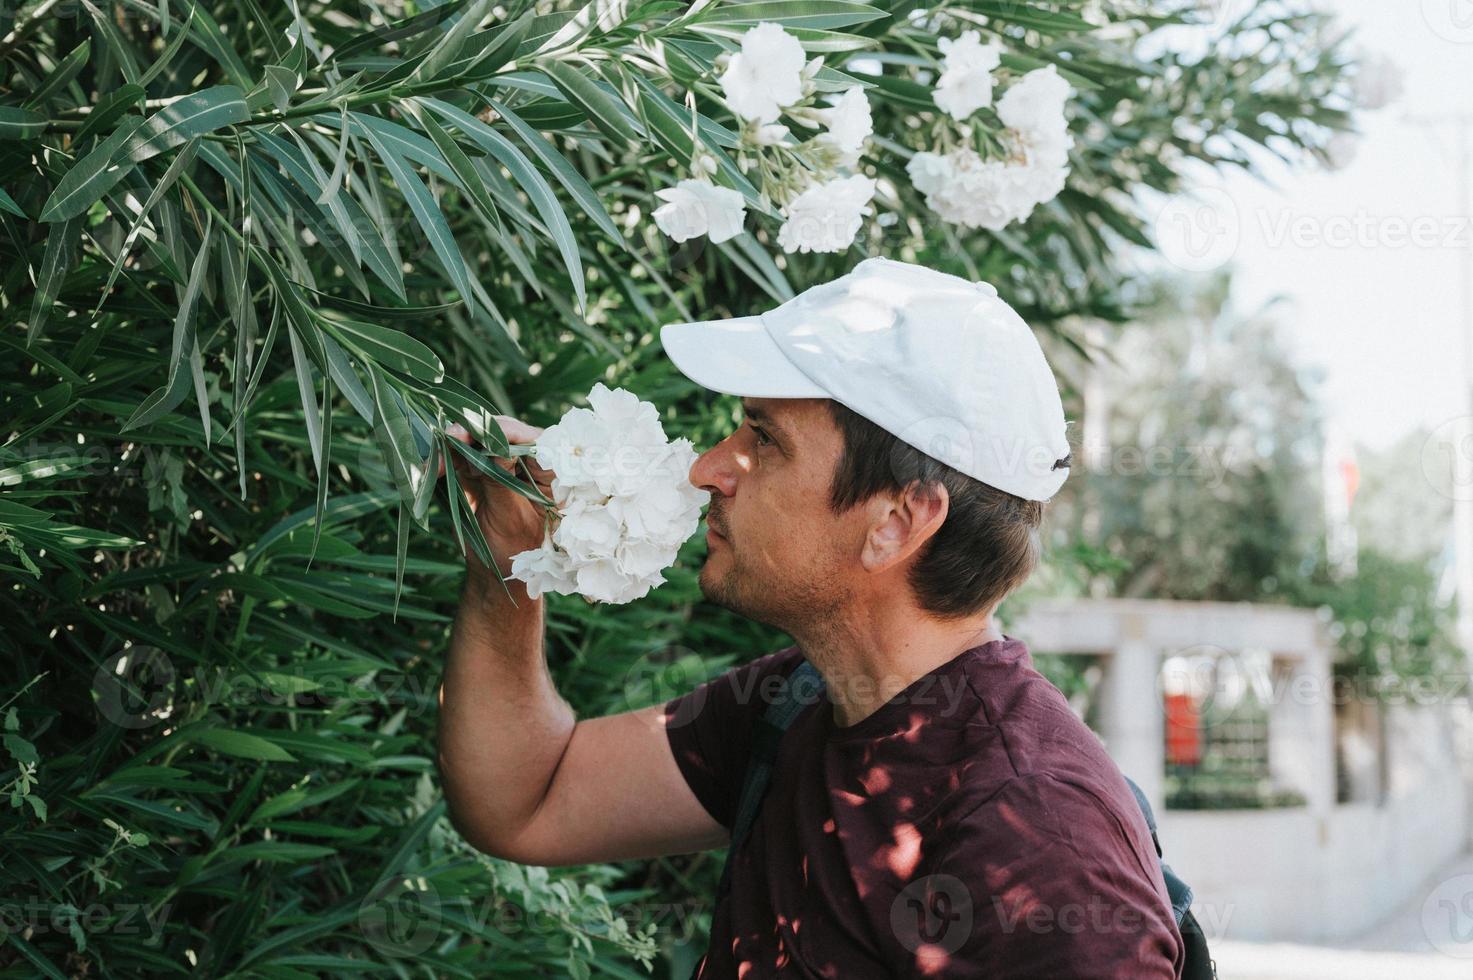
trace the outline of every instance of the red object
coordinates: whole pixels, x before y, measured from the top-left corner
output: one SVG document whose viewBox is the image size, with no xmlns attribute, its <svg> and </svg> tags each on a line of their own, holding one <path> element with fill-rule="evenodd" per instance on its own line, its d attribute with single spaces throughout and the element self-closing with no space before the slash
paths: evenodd
<svg viewBox="0 0 1473 980">
<path fill-rule="evenodd" d="M 1173 765 L 1199 765 L 1202 757 L 1202 734 L 1200 716 L 1194 699 L 1189 694 L 1167 694 L 1164 699 L 1166 726 L 1166 762 Z"/>
</svg>

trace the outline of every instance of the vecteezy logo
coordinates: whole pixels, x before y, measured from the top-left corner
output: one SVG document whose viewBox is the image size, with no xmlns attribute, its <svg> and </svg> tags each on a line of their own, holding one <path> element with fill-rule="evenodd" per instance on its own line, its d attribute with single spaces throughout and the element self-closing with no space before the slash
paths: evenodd
<svg viewBox="0 0 1473 980">
<path fill-rule="evenodd" d="M 624 704 L 631 708 L 666 702 L 681 695 L 688 695 L 673 714 L 659 721 L 662 728 L 678 728 L 690 723 L 699 715 L 705 705 L 707 689 L 702 683 L 708 675 L 704 664 L 697 654 L 686 648 L 677 646 L 669 652 L 675 655 L 669 659 L 655 660 L 645 656 L 631 666 L 624 677 Z"/>
<path fill-rule="evenodd" d="M 1236 202 L 1225 190 L 1209 187 L 1201 187 L 1169 197 L 1158 212 L 1154 224 L 1154 239 L 1163 256 L 1174 265 L 1186 271 L 1197 272 L 1209 271 L 1225 265 L 1235 255 L 1241 240 L 1241 218 Z"/>
<path fill-rule="evenodd" d="M 359 909 L 359 927 L 370 944 L 390 957 L 413 957 L 429 949 L 439 934 L 442 918 L 441 905 L 438 893 L 433 884 L 423 877 L 395 875 L 381 881 L 364 900 Z"/>
<path fill-rule="evenodd" d="M 933 874 L 917 879 L 905 887 L 892 902 L 890 921 L 893 932 L 902 945 L 911 952 L 925 951 L 928 955 L 955 953 L 971 935 L 973 926 L 973 904 L 970 889 L 958 878 L 945 874 Z"/>
<path fill-rule="evenodd" d="M 176 675 L 171 659 L 160 650 L 147 646 L 134 646 L 125 649 L 103 661 L 94 675 L 92 688 L 99 712 L 109 721 L 123 728 L 140 729 L 152 726 L 168 717 L 171 697 Z"/>
<path fill-rule="evenodd" d="M 1473 874 L 1463 874 L 1445 880 L 1428 894 L 1422 909 L 1422 925 L 1425 936 L 1440 953 L 1456 958 L 1473 959 Z"/>
<path fill-rule="evenodd" d="M 1434 34 L 1446 41 L 1459 44 L 1473 43 L 1473 0 L 1421 0 L 1421 10 L 1424 19 Z"/>
<path fill-rule="evenodd" d="M 1473 417 L 1461 416 L 1444 421 L 1431 432 L 1422 447 L 1421 462 L 1423 473 L 1429 484 L 1440 494 L 1450 499 L 1465 501 L 1473 498 Z"/>
</svg>

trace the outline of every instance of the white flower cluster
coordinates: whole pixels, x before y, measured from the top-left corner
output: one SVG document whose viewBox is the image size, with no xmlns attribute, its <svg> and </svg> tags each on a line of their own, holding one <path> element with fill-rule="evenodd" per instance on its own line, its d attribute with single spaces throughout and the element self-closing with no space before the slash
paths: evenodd
<svg viewBox="0 0 1473 980">
<path fill-rule="evenodd" d="M 937 82 L 933 96 L 936 105 L 960 123 L 977 110 L 992 105 L 993 84 L 992 71 L 999 66 L 1002 52 L 1001 44 L 995 40 L 983 45 L 978 31 L 966 31 L 958 39 L 940 38 L 937 45 L 945 55 L 943 73 Z"/>
<path fill-rule="evenodd" d="M 622 604 L 642 597 L 665 580 L 661 573 L 673 563 L 682 543 L 694 534 L 710 494 L 691 485 L 688 475 L 697 455 L 688 439 L 667 440 L 654 406 L 623 389 L 610 389 L 599 382 L 588 395 L 589 408 L 572 408 L 537 438 L 535 459 L 556 474 L 550 487 L 559 517 L 541 547 L 513 555 L 511 577 L 527 584 L 528 595 L 534 600 L 547 592 L 582 595 L 593 601 Z"/>
<path fill-rule="evenodd" d="M 1052 64 L 1028 73 L 1011 85 L 996 103 L 996 113 L 1006 128 L 1003 137 L 1008 156 L 1002 160 L 984 158 L 968 144 L 943 153 L 924 151 L 916 153 L 906 168 L 913 184 L 943 220 L 966 227 L 999 230 L 1011 222 L 1026 219 L 1036 206 L 1053 199 L 1063 188 L 1069 171 L 1068 152 L 1073 145 L 1063 110 L 1073 89 Z M 938 106 L 959 122 L 992 103 L 992 71 L 1000 62 L 1001 48 L 995 43 L 983 46 L 977 31 L 968 31 L 956 40 L 943 39 L 939 45 L 946 54 L 945 67 L 933 94 Z"/>
<path fill-rule="evenodd" d="M 764 21 L 743 34 L 741 50 L 731 56 L 719 81 L 728 107 L 747 124 L 743 136 L 752 147 L 789 146 L 800 154 L 807 150 L 812 167 L 790 191 L 778 240 L 786 252 L 836 252 L 853 243 L 865 216 L 874 213 L 869 204 L 877 184 L 873 179 L 839 172 L 857 167 L 867 139 L 873 134 L 869 101 L 861 87 L 847 88 L 830 107 L 809 105 L 814 90 L 813 79 L 823 64 L 819 57 L 807 62 L 800 42 L 779 25 Z M 715 162 L 704 156 L 695 162 L 697 174 L 655 194 L 665 202 L 652 214 L 658 228 L 678 243 L 706 234 L 714 244 L 739 235 L 746 214 L 740 193 L 714 184 Z M 800 124 L 824 130 L 807 143 L 789 145 L 790 129 L 778 120 L 784 113 Z"/>
</svg>

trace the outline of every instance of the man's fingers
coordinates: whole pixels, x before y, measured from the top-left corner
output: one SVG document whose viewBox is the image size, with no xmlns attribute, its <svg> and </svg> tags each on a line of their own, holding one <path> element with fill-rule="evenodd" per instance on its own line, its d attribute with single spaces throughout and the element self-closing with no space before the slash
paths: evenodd
<svg viewBox="0 0 1473 980">
<path fill-rule="evenodd" d="M 510 445 L 525 445 L 534 443 L 544 430 L 512 417 L 498 415 L 492 417 Z M 515 458 L 492 456 L 492 462 L 505 471 L 514 475 L 518 474 L 517 461 L 522 463 L 535 482 L 549 484 L 555 475 L 552 471 L 539 465 L 533 457 L 527 456 Z M 472 433 L 464 426 L 458 423 L 452 423 L 446 427 L 446 434 L 471 448 L 477 448 L 477 443 Z M 485 475 L 471 466 L 462 458 L 455 458 L 456 473 L 464 479 L 478 481 L 486 479 Z M 443 474 L 443 463 L 439 471 Z"/>
<path fill-rule="evenodd" d="M 540 428 L 532 426 L 513 417 L 497 415 L 493 417 L 510 444 L 518 445 L 534 443 L 544 430 Z"/>
</svg>

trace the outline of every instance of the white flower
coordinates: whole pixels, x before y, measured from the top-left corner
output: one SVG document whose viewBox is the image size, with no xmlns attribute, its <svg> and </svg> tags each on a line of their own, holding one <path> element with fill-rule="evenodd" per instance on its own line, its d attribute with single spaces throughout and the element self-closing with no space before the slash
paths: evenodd
<svg viewBox="0 0 1473 980">
<path fill-rule="evenodd" d="M 545 593 L 571 594 L 576 584 L 571 562 L 566 555 L 553 549 L 550 535 L 545 535 L 542 547 L 513 555 L 510 577 L 526 583 L 529 598 L 535 600 Z"/>
<path fill-rule="evenodd" d="M 857 165 L 865 142 L 872 134 L 873 128 L 870 103 L 862 88 L 855 86 L 845 91 L 832 107 L 820 110 L 816 113 L 827 129 L 820 139 L 839 150 L 841 166 L 853 167 Z"/>
<path fill-rule="evenodd" d="M 577 486 L 593 479 L 593 456 L 609 437 L 607 427 L 589 409 L 573 408 L 556 425 L 548 428 L 537 441 L 535 458 L 538 464 L 557 473 L 556 482 L 565 487 Z"/>
<path fill-rule="evenodd" d="M 741 52 L 733 55 L 719 81 L 728 105 L 734 113 L 745 120 L 766 123 L 775 122 L 782 108 L 800 100 L 803 94 L 802 73 L 806 62 L 801 43 L 778 24 L 763 21 L 743 35 Z"/>
<path fill-rule="evenodd" d="M 928 195 L 940 190 L 944 183 L 952 177 L 953 168 L 949 157 L 929 151 L 922 151 L 915 154 L 907 165 L 907 173 L 911 178 L 913 186 L 920 192 Z"/>
<path fill-rule="evenodd" d="M 650 403 L 642 401 L 632 393 L 623 389 L 610 389 L 600 381 L 594 385 L 587 398 L 590 407 L 601 422 L 616 429 L 625 430 L 625 441 L 636 441 L 646 444 L 665 444 L 665 437 L 655 407 Z"/>
<path fill-rule="evenodd" d="M 1051 65 L 1031 71 L 1010 86 L 999 100 L 996 109 L 999 119 L 1007 126 L 1025 134 L 1056 134 L 1067 129 L 1064 109 L 1071 92 L 1071 86 L 1057 71 L 1056 66 Z"/>
<path fill-rule="evenodd" d="M 1026 219 L 1037 205 L 1052 199 L 1063 189 L 1068 167 L 983 159 L 971 148 L 961 148 L 949 154 L 938 163 L 928 159 L 912 171 L 913 182 L 918 175 L 925 178 L 930 191 L 922 189 L 928 204 L 943 220 L 971 228 L 1001 229 L 1011 222 Z M 932 179 L 931 175 L 944 170 L 944 178 Z"/>
<path fill-rule="evenodd" d="M 537 439 L 536 461 L 554 471 L 552 491 L 558 514 L 555 529 L 545 537 L 542 547 L 513 556 L 512 577 L 525 582 L 533 599 L 548 591 L 581 594 L 592 601 L 624 603 L 640 597 L 664 581 L 660 572 L 674 562 L 681 545 L 698 530 L 701 507 L 709 500 L 709 493 L 690 484 L 689 475 L 697 455 L 688 439 L 667 441 L 655 408 L 624 389 L 611 389 L 599 382 L 588 395 L 589 408 L 573 408 Z"/>
<path fill-rule="evenodd" d="M 926 151 L 916 153 L 906 167 L 915 188 L 926 196 L 927 204 L 945 220 L 965 227 L 998 230 L 1015 221 L 1025 220 L 1038 205 L 1048 202 L 1061 193 L 1069 172 L 1068 153 L 1074 142 L 1068 130 L 1065 108 L 1072 89 L 1052 65 L 1030 72 L 1009 87 L 997 103 L 997 115 L 1008 128 L 1003 135 L 1009 153 L 1005 160 L 984 160 L 972 147 L 962 147 L 944 155 Z"/>
<path fill-rule="evenodd" d="M 778 242 L 786 252 L 837 252 L 849 247 L 858 233 L 863 217 L 874 212 L 868 203 L 874 194 L 876 182 L 873 178 L 856 175 L 816 184 L 803 191 L 785 209 L 786 220 L 779 230 Z"/>
<path fill-rule="evenodd" d="M 653 586 L 664 582 L 663 577 L 657 574 L 649 577 L 632 577 L 623 572 L 614 560 L 604 560 L 586 564 L 579 567 L 576 573 L 576 588 L 578 593 L 593 601 L 609 603 L 625 603 L 643 597 Z"/>
<path fill-rule="evenodd" d="M 782 144 L 789 134 L 788 126 L 778 123 L 773 123 L 755 127 L 755 142 L 760 146 L 768 146 Z"/>
<path fill-rule="evenodd" d="M 657 190 L 655 195 L 666 202 L 652 212 L 657 227 L 676 242 L 682 242 L 707 234 L 713 243 L 723 242 L 740 234 L 745 216 L 744 203 L 740 192 L 716 185 L 707 180 L 685 179 L 674 187 Z"/>
<path fill-rule="evenodd" d="M 621 531 L 620 522 L 601 504 L 592 502 L 590 498 L 575 495 L 569 507 L 561 509 L 562 515 L 552 536 L 552 542 L 578 564 L 612 557 L 619 543 Z"/>
<path fill-rule="evenodd" d="M 968 30 L 957 39 L 941 38 L 937 45 L 945 55 L 944 69 L 932 94 L 937 106 L 958 121 L 962 121 L 978 109 L 991 105 L 993 87 L 992 70 L 999 66 L 1002 50 L 1001 44 L 994 40 L 983 46 L 978 31 Z"/>
</svg>

